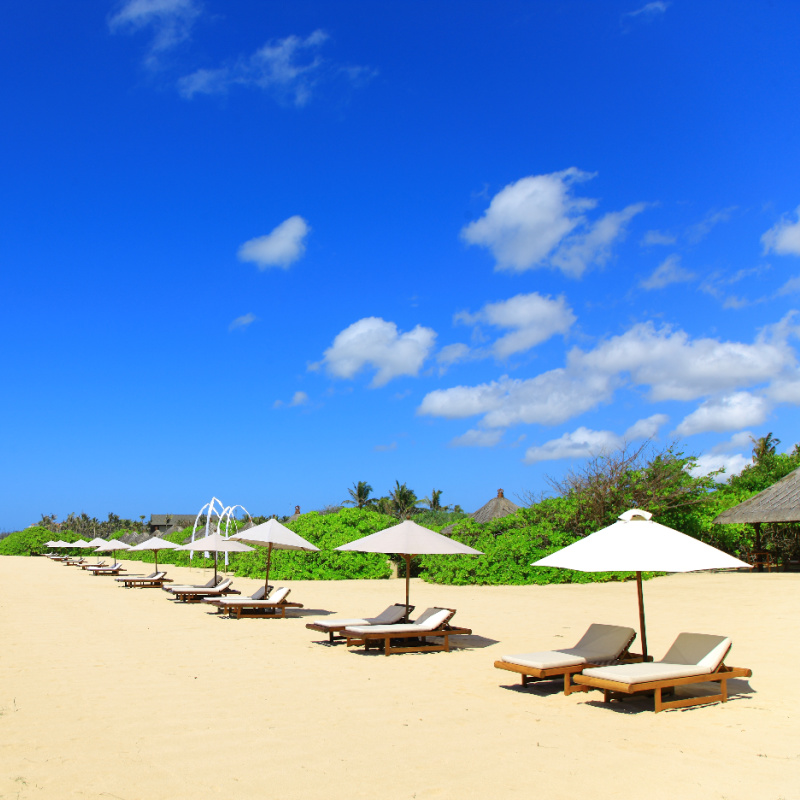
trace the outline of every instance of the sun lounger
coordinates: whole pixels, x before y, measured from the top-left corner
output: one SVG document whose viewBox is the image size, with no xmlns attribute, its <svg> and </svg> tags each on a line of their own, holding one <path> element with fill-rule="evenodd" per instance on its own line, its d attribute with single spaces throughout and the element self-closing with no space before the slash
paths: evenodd
<svg viewBox="0 0 800 800">
<path fill-rule="evenodd" d="M 107 562 L 103 561 L 95 564 L 86 563 L 80 565 L 83 570 L 88 570 L 90 567 L 99 568 L 107 566 Z"/>
<path fill-rule="evenodd" d="M 574 674 L 582 672 L 587 667 L 604 665 L 637 659 L 641 661 L 642 657 L 632 655 L 627 651 L 636 635 L 634 629 L 627 627 L 599 624 L 592 624 L 574 647 L 558 650 L 509 655 L 505 655 L 494 663 L 495 667 L 520 674 L 523 687 L 532 681 L 551 680 L 563 677 L 564 694 L 568 695 L 575 691 L 587 692 L 589 687 L 573 685 L 571 678 Z"/>
<path fill-rule="evenodd" d="M 122 583 L 125 588 L 134 588 L 163 587 L 164 583 L 172 583 L 171 579 L 166 578 L 166 572 L 154 572 L 147 576 L 127 576 L 114 579 Z"/>
<path fill-rule="evenodd" d="M 87 567 L 86 571 L 95 576 L 102 575 L 113 575 L 111 576 L 119 575 L 121 571 L 126 571 L 121 562 L 118 562 L 109 567 L 98 567 L 100 568 Z"/>
<path fill-rule="evenodd" d="M 72 557 L 68 557 L 63 563 L 64 565 L 73 566 L 78 566 L 85 563 L 86 559 Z"/>
<path fill-rule="evenodd" d="M 191 589 L 212 588 L 222 582 L 223 578 L 222 576 L 214 577 L 212 576 L 204 585 L 176 585 L 169 587 L 162 587 L 163 590 L 167 592 L 173 593 L 180 590 Z"/>
<path fill-rule="evenodd" d="M 306 624 L 306 629 L 317 631 L 328 634 L 330 643 L 337 641 L 344 641 L 345 637 L 337 634 L 349 627 L 356 626 L 388 625 L 399 623 L 406 615 L 406 604 L 396 604 L 389 607 L 376 617 L 370 618 L 363 618 L 319 620 Z M 415 607 L 409 606 L 409 612 Z"/>
<path fill-rule="evenodd" d="M 468 635 L 472 633 L 471 629 L 451 627 L 449 622 L 455 614 L 456 610 L 433 607 L 428 609 L 413 623 L 389 625 L 352 626 L 344 629 L 342 633 L 346 639 L 348 647 L 362 645 L 368 650 L 373 646 L 379 647 L 383 644 L 385 655 L 406 652 L 450 651 L 449 637 L 453 635 Z M 427 640 L 432 637 L 444 639 L 441 644 L 432 643 Z M 401 646 L 392 646 L 393 640 L 398 640 Z"/>
<path fill-rule="evenodd" d="M 687 707 L 718 702 L 728 702 L 727 679 L 751 677 L 751 669 L 726 667 L 723 662 L 731 647 L 731 640 L 727 637 L 690 633 L 681 633 L 661 661 L 649 663 L 637 663 L 586 669 L 582 675 L 575 676 L 575 682 L 591 688 L 604 690 L 604 702 L 646 692 L 654 692 L 656 712 L 671 708 Z M 707 682 L 719 682 L 721 693 L 709 696 L 692 697 L 666 702 L 662 701 L 662 692 L 676 687 Z"/>
<path fill-rule="evenodd" d="M 221 611 L 227 611 L 229 617 L 235 615 L 238 620 L 243 616 L 265 618 L 285 618 L 287 609 L 294 608 L 303 608 L 303 604 L 290 602 L 286 599 L 291 590 L 285 587 L 280 587 L 274 591 L 269 599 L 256 600 L 244 598 L 240 599 L 221 599 L 213 604 L 218 606 Z"/>
<path fill-rule="evenodd" d="M 216 586 L 199 588 L 193 587 L 189 588 L 183 587 L 184 588 L 169 587 L 177 600 L 181 602 L 196 602 L 208 597 L 220 596 L 228 594 L 240 594 L 240 592 L 231 588 L 232 579 L 225 579 Z"/>
<path fill-rule="evenodd" d="M 274 587 L 270 585 L 269 587 L 261 586 L 250 596 L 241 598 L 213 597 L 204 598 L 203 602 L 218 606 L 218 612 L 222 611 L 225 605 L 235 603 L 246 603 L 249 601 L 257 601 L 264 600 L 268 594 Z"/>
</svg>

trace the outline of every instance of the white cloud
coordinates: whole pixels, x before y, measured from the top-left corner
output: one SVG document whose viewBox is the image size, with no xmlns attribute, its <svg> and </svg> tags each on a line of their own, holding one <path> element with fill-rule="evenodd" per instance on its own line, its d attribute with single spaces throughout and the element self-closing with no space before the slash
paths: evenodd
<svg viewBox="0 0 800 800">
<path fill-rule="evenodd" d="M 487 247 L 496 259 L 498 269 L 522 271 L 543 266 L 553 266 L 574 277 L 579 277 L 591 263 L 602 263 L 608 258 L 610 245 L 622 234 L 625 224 L 645 207 L 641 203 L 621 211 L 607 214 L 596 223 L 590 223 L 583 214 L 598 205 L 595 199 L 576 197 L 572 194 L 572 185 L 592 179 L 594 175 L 573 167 L 563 171 L 544 175 L 528 176 L 508 185 L 494 196 L 483 216 L 464 227 L 460 234 L 467 243 Z"/>
<path fill-rule="evenodd" d="M 610 431 L 596 431 L 582 426 L 570 433 L 565 433 L 561 437 L 549 441 L 542 445 L 530 447 L 525 453 L 524 463 L 531 463 L 569 458 L 586 458 L 599 455 L 622 447 L 627 442 L 655 437 L 660 427 L 669 419 L 664 415 L 658 414 L 636 422 L 621 436 Z"/>
<path fill-rule="evenodd" d="M 261 270 L 274 266 L 286 269 L 305 254 L 305 239 L 311 229 L 305 219 L 298 215 L 289 218 L 272 230 L 269 234 L 252 239 L 240 246 L 237 256 L 242 262 L 255 262 Z"/>
<path fill-rule="evenodd" d="M 640 283 L 641 287 L 647 290 L 661 289 L 673 283 L 686 282 L 693 280 L 696 276 L 692 273 L 685 269 L 680 264 L 680 256 L 674 254 L 667 257 L 656 269 L 649 277 Z"/>
<path fill-rule="evenodd" d="M 634 18 L 638 17 L 653 18 L 665 13 L 670 4 L 667 0 L 652 0 L 640 8 L 633 11 L 623 13 L 621 18 Z"/>
<path fill-rule="evenodd" d="M 727 481 L 730 476 L 738 474 L 752 461 L 741 454 L 703 454 L 697 460 L 697 464 L 693 469 L 689 470 L 692 475 L 696 477 L 701 477 L 719 469 L 724 467 L 725 473 L 715 476 L 715 481 L 719 483 Z"/>
<path fill-rule="evenodd" d="M 761 240 L 765 253 L 774 252 L 779 255 L 800 255 L 800 206 L 794 211 L 798 219 L 792 222 L 789 216 L 785 215 L 769 230 L 762 235 Z"/>
<path fill-rule="evenodd" d="M 774 385 L 774 402 L 800 402 L 800 387 L 795 353 L 786 340 L 797 333 L 790 313 L 777 324 L 763 328 L 753 344 L 712 339 L 692 339 L 684 332 L 667 328 L 657 329 L 650 323 L 636 325 L 625 333 L 607 340 L 587 352 L 575 348 L 568 354 L 566 367 L 548 371 L 527 379 L 511 379 L 506 375 L 495 381 L 472 386 L 462 385 L 430 392 L 423 399 L 417 410 L 417 414 L 456 419 L 480 416 L 484 428 L 504 428 L 518 424 L 557 425 L 612 399 L 615 390 L 625 386 L 643 386 L 649 388 L 649 401 L 679 400 L 686 401 L 727 393 L 762 384 Z M 686 429 L 713 422 L 703 422 L 700 414 L 684 421 Z M 736 426 L 706 429 L 728 430 L 758 424 L 749 417 Z M 769 404 L 764 399 L 750 403 L 753 420 L 760 401 L 766 409 Z"/>
<path fill-rule="evenodd" d="M 126 0 L 109 19 L 109 27 L 113 34 L 120 31 L 134 33 L 146 28 L 152 29 L 153 36 L 145 60 L 146 65 L 154 69 L 159 66 L 160 57 L 169 50 L 190 38 L 192 28 L 201 11 L 199 3 L 194 0 Z"/>
<path fill-rule="evenodd" d="M 436 334 L 433 330 L 419 325 L 409 332 L 401 334 L 395 324 L 376 317 L 368 317 L 355 322 L 337 335 L 331 347 L 326 350 L 322 362 L 329 374 L 339 378 L 353 378 L 363 367 L 370 366 L 377 369 L 370 386 L 379 388 L 392 379 L 403 375 L 416 376 L 430 354 L 435 342 Z"/>
<path fill-rule="evenodd" d="M 754 343 L 728 342 L 707 338 L 692 340 L 686 332 L 665 327 L 658 330 L 650 323 L 639 323 L 625 333 L 607 340 L 591 351 L 584 353 L 576 348 L 569 354 L 568 365 L 573 370 L 579 368 L 608 375 L 628 374 L 632 383 L 650 387 L 650 400 L 689 400 L 719 392 L 757 384 L 778 377 L 782 371 L 795 365 L 795 353 L 785 340 L 790 332 L 786 318 L 776 325 L 764 328 Z"/>
<path fill-rule="evenodd" d="M 504 431 L 500 429 L 496 430 L 481 430 L 473 429 L 467 431 L 460 436 L 454 438 L 450 443 L 450 447 L 493 447 L 497 445 L 502 438 Z"/>
<path fill-rule="evenodd" d="M 668 422 L 669 417 L 664 414 L 656 414 L 638 421 L 628 428 L 623 437 L 625 441 L 633 441 L 643 439 L 650 439 L 655 437 L 662 426 Z"/>
<path fill-rule="evenodd" d="M 765 397 L 742 391 L 707 400 L 685 418 L 676 429 L 676 433 L 682 437 L 711 431 L 724 432 L 762 424 L 771 409 L 771 405 Z"/>
<path fill-rule="evenodd" d="M 436 359 L 440 366 L 440 374 L 444 373 L 448 367 L 454 364 L 468 360 L 471 354 L 470 347 L 463 343 L 455 343 L 444 347 L 437 353 Z"/>
<path fill-rule="evenodd" d="M 742 449 L 751 450 L 753 445 L 751 440 L 752 432 L 748 430 L 733 435 L 729 440 L 717 444 L 710 450 L 711 454 L 729 453 L 737 450 L 741 451 Z"/>
<path fill-rule="evenodd" d="M 570 375 L 564 369 L 556 369 L 527 380 L 511 379 L 506 376 L 497 381 L 476 386 L 459 386 L 430 392 L 423 399 L 417 411 L 418 414 L 455 419 L 484 414 L 483 424 L 490 428 L 503 428 L 519 423 L 559 424 L 594 407 L 610 396 L 611 384 L 606 376 L 588 375 L 581 379 Z"/>
<path fill-rule="evenodd" d="M 672 234 L 656 230 L 648 230 L 641 241 L 642 246 L 665 245 L 674 245 L 678 238 Z"/>
<path fill-rule="evenodd" d="M 687 236 L 690 243 L 696 244 L 706 237 L 715 226 L 721 223 L 729 221 L 737 207 L 733 206 L 721 210 L 709 212 L 700 222 L 689 227 L 687 231 Z"/>
<path fill-rule="evenodd" d="M 791 294 L 795 294 L 800 292 L 800 276 L 795 276 L 784 283 L 777 293 L 779 296 L 783 296 Z"/>
<path fill-rule="evenodd" d="M 229 331 L 245 328 L 254 322 L 258 318 L 252 313 L 248 313 L 239 317 L 238 317 L 231 322 L 229 326 Z"/>
<path fill-rule="evenodd" d="M 269 41 L 249 56 L 243 56 L 232 62 L 216 68 L 204 68 L 182 78 L 178 82 L 179 90 L 184 97 L 191 98 L 197 94 L 214 94 L 227 93 L 233 86 L 253 87 L 268 91 L 278 99 L 299 106 L 305 105 L 310 99 L 313 91 L 320 82 L 340 77 L 353 86 L 374 76 L 375 71 L 364 67 L 335 65 L 318 54 L 322 46 L 328 39 L 328 34 L 321 30 L 316 30 L 305 38 L 294 35 Z"/>
<path fill-rule="evenodd" d="M 273 408 L 277 409 L 285 406 L 292 407 L 297 407 L 307 405 L 310 399 L 306 392 L 302 391 L 296 391 L 289 402 L 287 403 L 281 400 L 276 400 L 273 404 Z"/>
<path fill-rule="evenodd" d="M 488 304 L 476 313 L 462 312 L 455 316 L 455 321 L 467 324 L 476 324 L 482 322 L 500 328 L 511 329 L 512 332 L 503 336 L 495 342 L 492 349 L 497 357 L 503 359 L 515 353 L 527 350 L 559 333 L 565 335 L 576 318 L 563 296 L 555 299 L 534 293 L 518 295 L 507 300 Z"/>
</svg>

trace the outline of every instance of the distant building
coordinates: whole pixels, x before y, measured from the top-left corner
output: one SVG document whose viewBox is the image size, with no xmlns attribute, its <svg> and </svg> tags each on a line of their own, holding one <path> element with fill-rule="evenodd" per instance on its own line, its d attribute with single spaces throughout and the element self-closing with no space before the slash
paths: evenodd
<svg viewBox="0 0 800 800">
<path fill-rule="evenodd" d="M 153 514 L 150 519 L 149 526 L 149 531 L 151 535 L 159 535 L 165 533 L 171 528 L 183 529 L 194 524 L 196 518 L 196 514 L 187 515 L 175 514 Z"/>
</svg>

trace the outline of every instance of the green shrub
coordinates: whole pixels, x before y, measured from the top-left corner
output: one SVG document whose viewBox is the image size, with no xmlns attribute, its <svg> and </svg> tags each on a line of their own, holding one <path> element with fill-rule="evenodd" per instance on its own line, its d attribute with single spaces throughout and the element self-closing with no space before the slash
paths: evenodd
<svg viewBox="0 0 800 800">
<path fill-rule="evenodd" d="M 49 550 L 45 543 L 55 538 L 51 530 L 38 526 L 34 526 L 10 534 L 0 541 L 0 555 L 28 556 L 35 555 L 41 555 Z"/>
</svg>

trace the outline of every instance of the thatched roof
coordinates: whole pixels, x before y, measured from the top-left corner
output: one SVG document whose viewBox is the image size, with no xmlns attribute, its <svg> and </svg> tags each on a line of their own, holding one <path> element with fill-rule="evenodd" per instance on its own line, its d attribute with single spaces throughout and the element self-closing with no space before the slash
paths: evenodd
<svg viewBox="0 0 800 800">
<path fill-rule="evenodd" d="M 800 521 L 800 467 L 768 488 L 740 504 L 727 510 L 714 519 L 714 523 L 720 524 L 733 523 L 780 522 L 795 522 Z"/>
<path fill-rule="evenodd" d="M 499 489 L 496 497 L 491 500 L 475 512 L 470 515 L 472 519 L 481 524 L 515 513 L 520 507 L 504 497 L 503 489 Z M 454 523 L 442 529 L 441 533 L 448 536 L 452 531 L 455 524 Z"/>
</svg>

